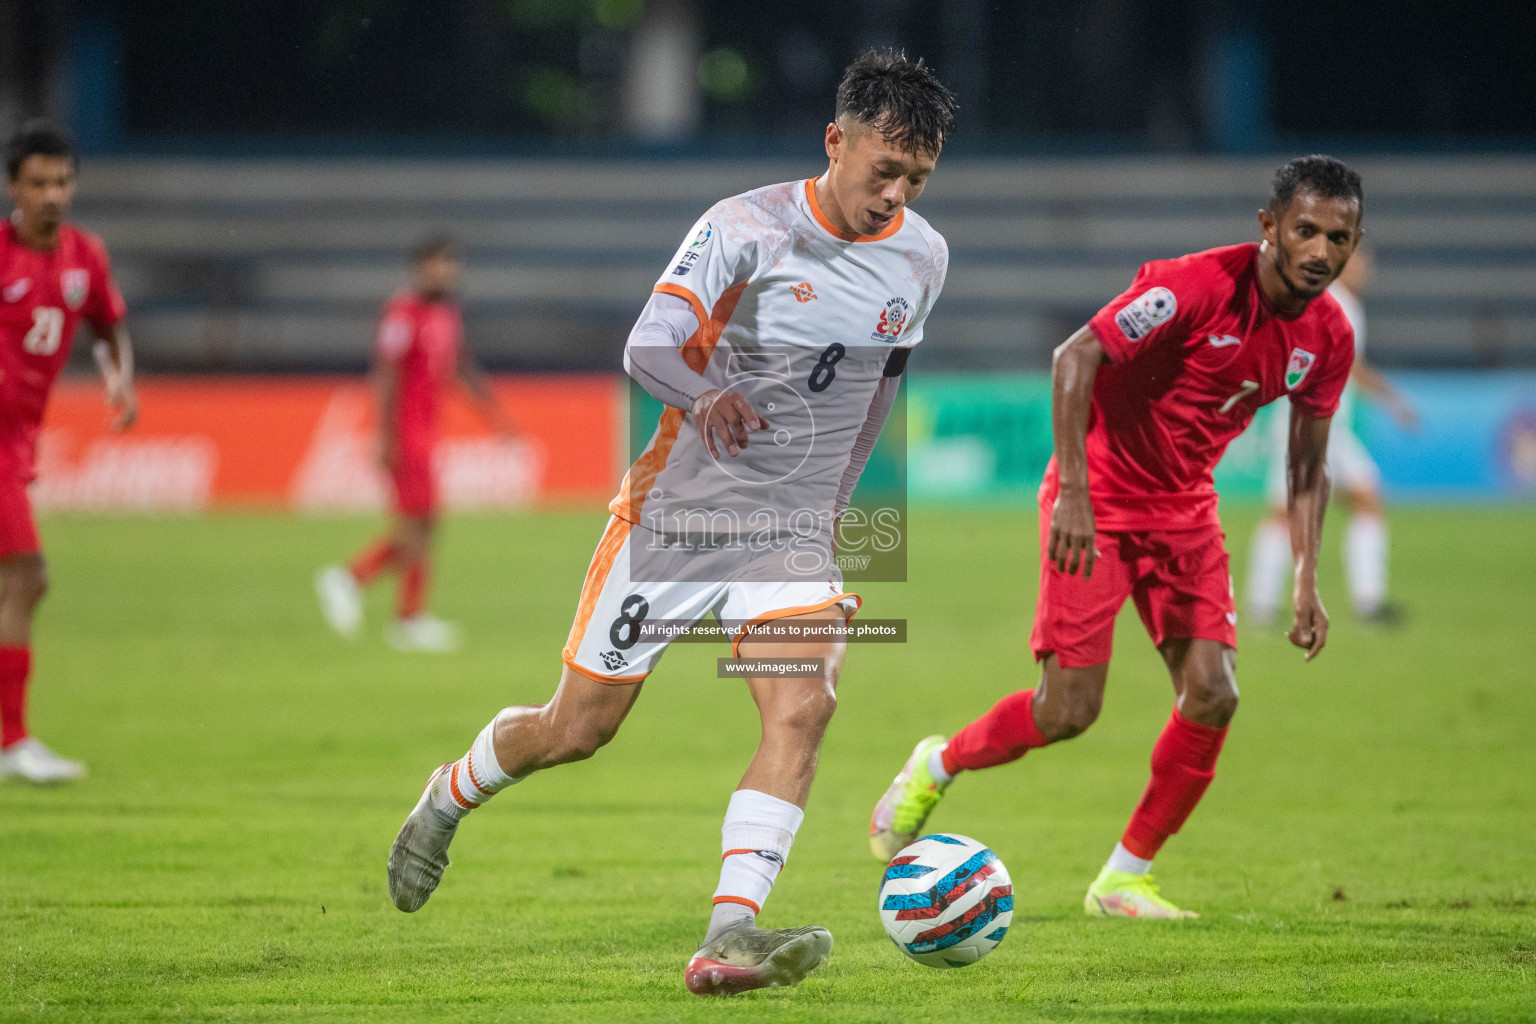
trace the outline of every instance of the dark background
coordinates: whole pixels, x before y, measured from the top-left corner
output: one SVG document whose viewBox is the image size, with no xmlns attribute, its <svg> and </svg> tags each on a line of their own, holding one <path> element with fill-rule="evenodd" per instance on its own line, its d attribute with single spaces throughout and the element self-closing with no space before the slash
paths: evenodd
<svg viewBox="0 0 1536 1024">
<path fill-rule="evenodd" d="M 820 127 L 839 68 L 864 45 L 895 45 L 926 58 L 953 84 L 967 109 L 957 145 L 968 151 L 1009 153 L 1062 147 L 1181 152 L 1250 152 L 1305 139 L 1365 137 L 1378 147 L 1529 147 L 1536 139 L 1536 15 L 1529 0 L 1460 4 L 1102 0 L 1042 0 L 1030 3 L 781 0 L 770 5 L 702 0 L 219 0 L 2 0 L 3 74 L 23 109 L 65 108 L 87 148 L 102 152 L 260 139 L 267 144 L 485 149 L 576 149 L 625 141 L 620 97 L 629 34 L 659 10 L 690 20 L 716 74 L 703 81 L 703 117 L 670 145 L 719 149 L 768 141 Z"/>
</svg>

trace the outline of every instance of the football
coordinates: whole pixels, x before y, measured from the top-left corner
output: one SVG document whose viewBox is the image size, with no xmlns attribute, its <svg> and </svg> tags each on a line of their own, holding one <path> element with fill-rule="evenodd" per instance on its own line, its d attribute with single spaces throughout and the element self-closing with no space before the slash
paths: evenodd
<svg viewBox="0 0 1536 1024">
<path fill-rule="evenodd" d="M 940 833 L 925 836 L 902 848 L 888 864 L 880 886 L 878 904 L 880 918 L 889 937 L 905 955 L 919 963 L 936 968 L 964 967 L 985 958 L 1005 937 L 1012 917 L 1013 892 L 1009 873 L 999 857 L 985 845 L 967 836 Z"/>
</svg>

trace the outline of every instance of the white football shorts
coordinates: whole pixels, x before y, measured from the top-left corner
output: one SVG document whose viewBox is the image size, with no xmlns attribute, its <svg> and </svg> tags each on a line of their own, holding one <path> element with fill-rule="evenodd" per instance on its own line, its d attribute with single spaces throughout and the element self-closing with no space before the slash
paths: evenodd
<svg viewBox="0 0 1536 1024">
<path fill-rule="evenodd" d="M 693 624 L 712 614 L 728 628 L 740 625 L 731 642 L 732 657 L 754 626 L 771 620 L 839 606 L 845 618 L 851 618 L 862 602 L 858 595 L 842 591 L 840 570 L 830 562 L 818 577 L 786 582 L 744 580 L 739 577 L 753 575 L 736 564 L 725 580 L 631 581 L 632 546 L 649 543 L 654 536 L 644 528 L 612 516 L 588 568 L 572 630 L 562 653 L 565 664 L 586 677 L 600 682 L 623 683 L 641 681 L 653 670 L 671 641 L 665 637 L 649 638 L 639 625 L 646 621 Z M 773 568 L 782 574 L 783 555 L 771 559 Z"/>
</svg>

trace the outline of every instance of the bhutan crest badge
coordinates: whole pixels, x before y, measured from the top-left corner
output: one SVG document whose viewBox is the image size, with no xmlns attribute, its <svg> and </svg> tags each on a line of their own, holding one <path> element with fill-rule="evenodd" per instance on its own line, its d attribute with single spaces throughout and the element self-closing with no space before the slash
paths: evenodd
<svg viewBox="0 0 1536 1024">
<path fill-rule="evenodd" d="M 908 301 L 901 297 L 894 297 L 885 304 L 871 338 L 876 341 L 893 342 L 899 337 L 909 321 L 911 309 Z"/>
</svg>

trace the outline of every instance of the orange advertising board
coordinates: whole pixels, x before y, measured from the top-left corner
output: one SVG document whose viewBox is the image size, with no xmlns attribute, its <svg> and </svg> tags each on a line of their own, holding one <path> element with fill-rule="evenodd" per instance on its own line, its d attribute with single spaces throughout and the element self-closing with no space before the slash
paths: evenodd
<svg viewBox="0 0 1536 1024">
<path fill-rule="evenodd" d="M 88 378 L 61 380 L 52 398 L 40 440 L 33 499 L 40 508 L 182 510 L 224 507 L 262 507 L 320 511 L 352 511 L 383 507 L 386 483 L 376 463 L 377 441 L 372 394 L 364 380 L 311 378 L 161 378 L 139 381 L 140 420 L 130 432 L 111 433 L 99 383 Z M 489 433 L 467 401 L 457 395 L 445 404 L 443 430 L 435 465 L 445 506 L 451 509 L 600 504 L 613 495 L 620 471 L 622 394 L 615 376 L 591 375 L 494 376 L 493 387 L 520 430 L 516 439 L 504 440 Z"/>
</svg>

